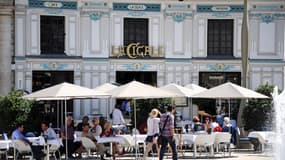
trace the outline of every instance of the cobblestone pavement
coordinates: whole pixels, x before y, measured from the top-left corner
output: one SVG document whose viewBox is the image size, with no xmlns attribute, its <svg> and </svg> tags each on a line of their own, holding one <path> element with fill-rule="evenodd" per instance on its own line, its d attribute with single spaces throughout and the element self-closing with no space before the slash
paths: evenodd
<svg viewBox="0 0 285 160">
<path fill-rule="evenodd" d="M 204 153 L 200 155 L 198 153 L 197 158 L 193 158 L 193 153 L 189 152 L 184 154 L 184 156 L 183 157 L 180 153 L 178 159 L 181 160 L 189 160 L 193 159 L 198 160 L 207 160 L 211 159 L 216 160 L 273 160 L 273 157 L 271 153 L 262 153 L 250 151 L 241 151 L 237 152 L 232 152 L 231 156 L 229 157 L 228 153 L 224 156 L 223 154 L 215 154 L 215 156 L 213 157 L 207 157 Z M 119 157 L 116 159 L 121 160 L 133 160 L 137 159 L 139 160 L 143 160 L 141 156 L 140 156 L 136 158 L 135 156 L 126 155 L 123 157 Z M 172 158 L 170 154 L 166 155 L 165 154 L 164 160 L 172 160 Z M 147 160 L 158 160 L 158 158 L 156 157 L 148 157 Z"/>
</svg>

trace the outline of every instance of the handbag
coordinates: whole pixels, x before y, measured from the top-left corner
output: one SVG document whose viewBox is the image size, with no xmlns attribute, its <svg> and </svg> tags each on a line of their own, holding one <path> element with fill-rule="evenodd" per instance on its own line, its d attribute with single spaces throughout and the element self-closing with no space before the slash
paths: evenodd
<svg viewBox="0 0 285 160">
<path fill-rule="evenodd" d="M 157 143 L 158 145 L 162 145 L 163 140 L 164 136 L 163 138 L 162 133 L 166 125 L 167 121 L 169 117 L 169 115 L 167 115 L 166 121 L 165 121 L 162 129 L 160 129 L 160 133 L 157 139 Z"/>
</svg>

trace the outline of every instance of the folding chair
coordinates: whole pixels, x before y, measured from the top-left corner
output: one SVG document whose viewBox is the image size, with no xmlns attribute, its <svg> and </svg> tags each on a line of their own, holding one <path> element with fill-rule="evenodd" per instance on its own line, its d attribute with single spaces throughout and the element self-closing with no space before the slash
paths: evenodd
<svg viewBox="0 0 285 160">
<path fill-rule="evenodd" d="M 14 151 L 14 158 L 17 159 L 18 159 L 19 154 L 29 154 L 30 152 L 31 156 L 31 160 L 33 157 L 33 153 L 30 145 L 24 143 L 23 141 L 19 140 L 15 140 L 13 141 Z"/>
</svg>

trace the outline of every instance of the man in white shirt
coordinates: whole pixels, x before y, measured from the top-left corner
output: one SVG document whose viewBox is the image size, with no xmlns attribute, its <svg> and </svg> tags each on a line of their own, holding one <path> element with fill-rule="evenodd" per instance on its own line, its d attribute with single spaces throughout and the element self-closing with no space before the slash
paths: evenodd
<svg viewBox="0 0 285 160">
<path fill-rule="evenodd" d="M 120 109 L 120 105 L 116 104 L 114 109 L 112 113 L 113 126 L 114 125 L 118 125 L 125 124 L 125 121 L 122 113 Z"/>
</svg>

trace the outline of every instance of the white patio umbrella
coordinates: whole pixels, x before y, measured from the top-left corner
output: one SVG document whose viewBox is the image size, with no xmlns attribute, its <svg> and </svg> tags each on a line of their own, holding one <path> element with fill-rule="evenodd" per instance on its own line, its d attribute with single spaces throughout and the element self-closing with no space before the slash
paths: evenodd
<svg viewBox="0 0 285 160">
<path fill-rule="evenodd" d="M 193 83 L 185 85 L 185 87 L 191 90 L 193 94 L 191 96 L 195 94 L 197 94 L 201 92 L 208 90 L 207 89 L 196 84 Z"/>
<path fill-rule="evenodd" d="M 101 92 L 107 92 L 112 90 L 118 87 L 119 86 L 114 85 L 110 83 L 105 83 L 101 85 L 94 88 L 93 90 Z"/>
<path fill-rule="evenodd" d="M 112 90 L 118 87 L 119 86 L 114 85 L 110 83 L 105 83 L 101 85 L 94 88 L 93 90 L 100 92 L 104 92 L 107 93 L 107 92 Z M 106 117 L 108 117 L 109 109 L 109 104 L 110 98 L 108 98 L 108 100 L 106 102 L 107 107 L 106 108 Z"/>
<path fill-rule="evenodd" d="M 214 87 L 210 89 L 191 96 L 197 98 L 201 98 L 224 99 L 229 99 L 229 113 L 230 111 L 230 99 L 239 99 L 258 98 L 269 98 L 269 97 L 254 91 L 237 85 L 230 82 L 228 82 L 215 87 Z"/>
<path fill-rule="evenodd" d="M 147 85 L 137 81 L 133 81 L 126 84 L 112 90 L 107 93 L 110 93 L 112 98 L 127 99 L 133 99 L 134 101 L 134 114 L 135 128 L 137 128 L 136 123 L 136 99 L 145 99 L 160 98 L 164 98 L 179 97 L 181 96 L 164 90 L 148 85 Z M 136 140 L 136 133 L 135 135 L 135 142 Z M 137 155 L 136 153 L 136 157 L 137 159 Z M 137 149 L 136 152 L 137 154 Z"/>
<path fill-rule="evenodd" d="M 32 93 L 27 95 L 23 96 L 23 98 L 33 100 L 39 101 L 42 100 L 64 100 L 65 118 L 67 115 L 66 113 L 67 109 L 67 105 L 66 101 L 72 99 L 77 99 L 96 98 L 104 98 L 110 96 L 110 94 L 93 90 L 88 88 L 68 83 L 64 82 L 63 83 L 46 88 Z M 67 127 L 65 124 L 65 131 L 67 134 Z M 68 151 L 66 147 L 66 160 Z M 67 146 L 67 140 L 66 142 L 66 146 Z"/>
<path fill-rule="evenodd" d="M 191 117 L 193 117 L 193 112 L 195 111 L 193 111 L 192 96 L 199 93 L 207 90 L 207 89 L 196 84 L 192 83 L 185 85 L 185 87 L 189 89 L 190 89 L 192 93 L 191 97 L 189 97 L 189 103 L 192 110 L 191 111 Z"/>
<path fill-rule="evenodd" d="M 162 89 L 168 91 L 172 93 L 174 93 L 182 97 L 191 97 L 193 95 L 193 91 L 187 88 L 174 83 L 170 83 L 170 84 L 160 87 L 160 89 Z"/>
</svg>

